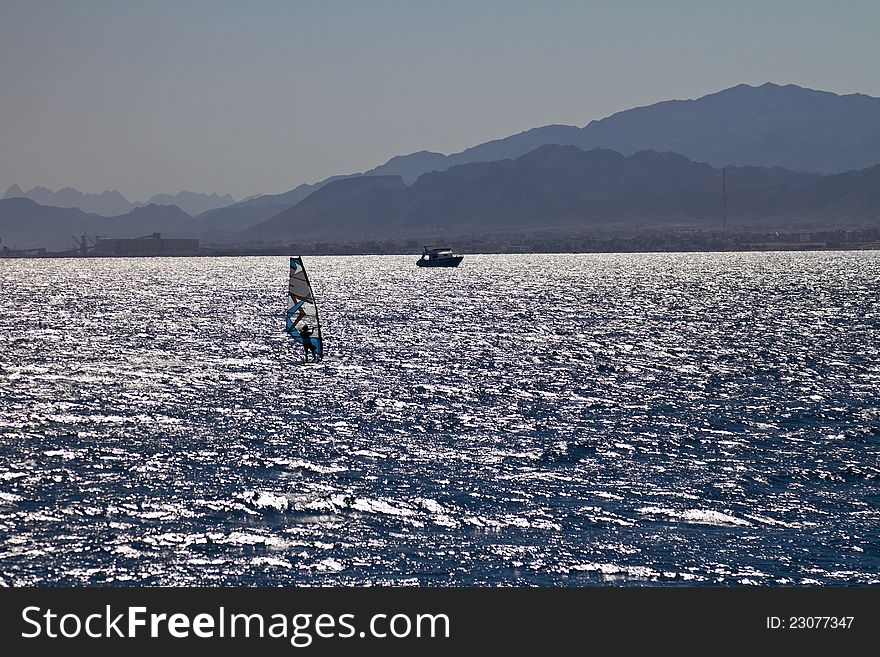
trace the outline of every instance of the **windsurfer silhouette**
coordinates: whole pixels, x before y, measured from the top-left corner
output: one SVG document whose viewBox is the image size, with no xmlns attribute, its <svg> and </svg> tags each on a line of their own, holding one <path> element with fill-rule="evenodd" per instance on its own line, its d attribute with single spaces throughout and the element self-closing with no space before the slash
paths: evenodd
<svg viewBox="0 0 880 657">
<path fill-rule="evenodd" d="M 314 345 L 312 341 L 312 329 L 307 325 L 298 331 L 303 341 L 305 362 L 308 362 L 310 351 L 314 360 L 317 361 L 317 353 Z"/>
</svg>

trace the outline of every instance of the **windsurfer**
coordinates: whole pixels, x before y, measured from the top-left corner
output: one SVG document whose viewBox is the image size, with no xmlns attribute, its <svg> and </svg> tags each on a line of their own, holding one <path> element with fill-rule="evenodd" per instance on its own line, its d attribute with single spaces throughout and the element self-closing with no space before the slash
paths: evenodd
<svg viewBox="0 0 880 657">
<path fill-rule="evenodd" d="M 314 360 L 317 361 L 317 353 L 314 345 L 312 341 L 312 330 L 307 324 L 301 329 L 298 331 L 303 341 L 305 361 L 308 362 L 310 351 Z"/>
</svg>

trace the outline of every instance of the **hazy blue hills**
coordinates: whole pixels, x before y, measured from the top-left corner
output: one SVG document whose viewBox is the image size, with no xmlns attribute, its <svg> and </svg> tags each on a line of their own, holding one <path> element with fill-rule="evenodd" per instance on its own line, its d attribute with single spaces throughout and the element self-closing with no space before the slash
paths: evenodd
<svg viewBox="0 0 880 657">
<path fill-rule="evenodd" d="M 257 224 L 295 205 L 325 185 L 351 176 L 340 175 L 331 177 L 314 184 L 303 184 L 285 193 L 274 195 L 259 195 L 221 208 L 209 210 L 196 216 L 196 223 L 207 239 L 222 240 L 230 237 L 244 229 Z"/>
<path fill-rule="evenodd" d="M 865 169 L 822 178 L 814 184 L 808 187 L 796 196 L 797 208 L 801 215 L 814 217 L 825 216 L 833 217 L 838 224 L 845 224 L 849 221 L 858 221 L 866 217 L 873 217 L 875 224 L 880 222 L 880 164 Z"/>
<path fill-rule="evenodd" d="M 182 191 L 174 195 L 164 194 L 154 195 L 145 204 L 176 206 L 191 216 L 195 216 L 202 213 L 235 204 L 235 200 L 230 194 L 220 195 L 216 193 L 205 194 L 187 191 Z"/>
<path fill-rule="evenodd" d="M 408 187 L 399 175 L 345 177 L 324 185 L 287 209 L 265 204 L 238 204 L 192 217 L 176 206 L 149 205 L 109 219 L 74 208 L 45 207 L 25 198 L 0 199 L 0 237 L 9 248 L 68 248 L 76 234 L 133 237 L 159 231 L 166 235 L 199 237 L 204 242 L 283 244 L 324 240 L 353 241 L 399 238 L 426 238 L 485 233 L 528 233 L 536 231 L 562 231 L 570 233 L 648 228 L 720 229 L 722 216 L 721 169 L 674 153 L 643 150 L 628 156 L 608 149 L 583 150 L 574 146 L 545 145 L 515 159 L 465 164 L 423 175 Z M 726 167 L 728 229 L 852 228 L 880 222 L 880 164 L 868 168 L 830 175 L 788 170 L 780 167 Z M 244 231 L 256 215 L 263 220 Z"/>
<path fill-rule="evenodd" d="M 374 218 L 385 212 L 391 213 L 384 216 L 384 220 L 388 221 L 399 212 L 399 194 L 405 194 L 408 188 L 399 176 L 362 176 L 345 178 L 323 186 L 292 207 L 236 236 L 236 240 L 253 241 L 274 241 L 287 239 L 292 235 L 299 239 L 312 239 L 316 234 L 310 220 L 302 221 L 300 217 L 310 217 L 319 222 L 326 218 L 332 221 L 333 225 L 326 234 L 345 235 L 345 239 L 360 239 L 372 232 L 372 227 L 382 231 L 388 228 L 377 225 Z M 317 235 L 324 235 L 324 231 L 319 230 Z"/>
<path fill-rule="evenodd" d="M 621 112 L 586 126 L 575 144 L 583 148 L 608 147 L 626 154 L 647 148 L 682 153 L 690 158 L 720 166 L 731 164 L 737 165 L 780 166 L 788 169 L 835 173 L 864 168 L 880 162 L 880 99 L 860 94 L 842 95 L 790 85 L 781 86 L 769 83 L 757 87 L 741 85 L 694 100 L 673 100 Z"/>
<path fill-rule="evenodd" d="M 12 185 L 7 190 L 3 198 L 27 198 L 41 205 L 63 208 L 78 208 L 84 212 L 109 217 L 123 215 L 139 207 L 150 205 L 175 205 L 191 216 L 235 203 L 235 199 L 228 194 L 222 196 L 216 193 L 206 194 L 184 191 L 172 195 L 166 194 L 155 195 L 144 203 L 129 202 L 123 195 L 115 191 L 106 191 L 99 194 L 89 194 L 73 188 L 67 187 L 54 192 L 46 187 L 38 186 L 26 192 L 17 185 Z"/>
<path fill-rule="evenodd" d="M 490 232 L 526 232 L 540 230 L 586 231 L 651 227 L 720 228 L 722 215 L 721 170 L 674 153 L 645 150 L 628 156 L 606 149 L 582 150 L 573 146 L 546 145 L 513 160 L 466 164 L 421 176 L 412 186 L 406 186 L 400 176 L 369 176 L 333 182 L 282 213 L 241 234 L 240 241 L 297 242 L 322 239 L 348 240 L 438 236 Z M 748 166 L 727 168 L 728 228 L 839 225 L 844 218 L 854 226 L 880 219 L 880 201 L 877 190 L 880 167 L 824 177 L 814 173 Z"/>
<path fill-rule="evenodd" d="M 285 193 L 274 195 L 262 195 L 250 198 L 235 204 L 229 207 L 254 207 L 268 205 L 277 207 L 281 206 L 288 207 L 294 205 L 322 187 L 332 182 L 361 174 L 352 174 L 350 175 L 340 175 L 332 176 L 319 182 L 310 184 L 303 184 Z"/>
<path fill-rule="evenodd" d="M 310 193 L 340 178 L 362 175 L 397 175 L 409 186 L 427 172 L 442 171 L 457 165 L 517 158 L 544 145 L 573 145 L 585 150 L 604 148 L 627 154 L 647 149 L 680 153 L 693 160 L 707 162 L 717 167 L 727 165 L 773 167 L 824 173 L 837 173 L 868 167 L 880 161 L 880 99 L 860 94 L 842 95 L 789 85 L 767 83 L 757 87 L 740 85 L 693 100 L 671 100 L 623 111 L 584 126 L 548 125 L 480 144 L 451 155 L 428 151 L 396 156 L 362 174 L 335 176 L 311 185 L 302 185 L 284 194 L 258 197 L 237 205 L 274 205 L 279 211 L 293 206 Z M 238 210 L 234 215 L 243 220 L 245 214 Z"/>
<path fill-rule="evenodd" d="M 103 218 L 95 214 L 85 213 L 77 208 L 65 208 L 41 205 L 28 198 L 22 197 L 13 197 L 0 200 L 0 237 L 3 247 L 14 248 L 33 248 L 46 245 L 51 248 L 69 248 L 73 242 L 72 235 L 87 232 L 94 234 L 94 228 Z"/>
<path fill-rule="evenodd" d="M 406 155 L 392 157 L 389 161 L 368 171 L 364 175 L 391 175 L 400 176 L 405 184 L 412 184 L 421 174 L 432 171 L 443 171 L 450 167 L 450 157 L 442 154 L 425 150 Z M 555 143 L 546 141 L 536 145 L 541 145 L 545 143 Z M 492 159 L 507 159 L 502 157 Z"/>
<path fill-rule="evenodd" d="M 258 224 L 280 213 L 291 206 L 285 204 L 275 205 L 265 204 L 250 206 L 236 205 L 209 211 L 195 217 L 192 222 L 193 230 L 198 232 L 201 237 L 209 241 L 227 241 L 236 234 L 247 228 Z"/>
<path fill-rule="evenodd" d="M 157 232 L 174 232 L 192 231 L 192 217 L 180 208 L 174 205 L 151 204 L 136 208 L 125 215 L 109 219 L 106 223 L 107 229 L 114 230 Z"/>
<path fill-rule="evenodd" d="M 158 232 L 168 235 L 193 236 L 194 220 L 187 214 L 175 206 L 150 205 L 134 209 L 130 212 L 116 217 L 103 217 L 93 213 L 86 213 L 77 208 L 65 208 L 40 205 L 28 198 L 17 197 L 0 200 L 0 237 L 3 246 L 21 249 L 43 247 L 53 250 L 62 250 L 72 247 L 73 237 L 86 233 L 91 236 L 100 235 L 112 237 L 136 237 Z"/>
<path fill-rule="evenodd" d="M 860 94 L 842 95 L 799 87 L 767 83 L 758 87 L 740 85 L 693 100 L 671 100 L 620 112 L 584 126 L 547 125 L 481 144 L 451 155 L 427 151 L 397 156 L 363 174 L 338 175 L 276 195 L 261 195 L 236 203 L 230 195 L 183 193 L 155 195 L 147 203 L 176 206 L 195 217 L 198 230 L 211 238 L 223 239 L 291 208 L 315 192 L 342 179 L 366 176 L 398 176 L 409 186 L 425 173 L 447 171 L 450 167 L 474 163 L 513 160 L 544 145 L 572 145 L 586 151 L 601 147 L 628 155 L 642 150 L 671 151 L 717 167 L 726 165 L 776 167 L 797 171 L 836 173 L 866 168 L 880 161 L 880 99 Z M 42 186 L 25 192 L 13 184 L 3 198 L 26 197 L 42 205 L 80 209 L 86 212 L 108 217 L 120 216 L 146 204 L 130 202 L 117 192 L 86 194 L 68 187 L 54 192 Z"/>
<path fill-rule="evenodd" d="M 693 100 L 672 100 L 624 111 L 583 126 L 548 125 L 478 145 L 451 155 L 426 151 L 395 157 L 365 173 L 334 176 L 281 194 L 252 197 L 236 204 L 230 195 L 183 193 L 152 197 L 161 204 L 130 203 L 118 193 L 86 194 L 69 187 L 55 192 L 39 186 L 26 193 L 13 184 L 0 204 L 0 237 L 7 246 L 68 246 L 70 233 L 134 236 L 153 232 L 200 237 L 205 242 L 269 242 L 325 239 L 354 240 L 507 230 L 585 230 L 642 225 L 708 227 L 720 219 L 720 166 L 727 166 L 729 226 L 856 225 L 879 221 L 877 165 L 880 160 L 880 99 L 858 94 L 845 95 L 769 83 L 756 87 L 740 85 Z M 8 201 L 35 200 L 31 205 Z M 173 211 L 156 209 L 176 205 Z"/>
<path fill-rule="evenodd" d="M 37 186 L 26 192 L 16 185 L 12 185 L 7 190 L 3 198 L 7 199 L 16 198 L 27 198 L 41 205 L 63 208 L 78 208 L 84 212 L 107 216 L 115 216 L 129 212 L 136 207 L 117 191 L 106 191 L 99 194 L 87 194 L 70 187 L 60 189 L 55 192 L 45 187 Z"/>
<path fill-rule="evenodd" d="M 516 158 L 544 144 L 574 145 L 586 150 L 601 147 L 628 154 L 647 149 L 680 153 L 694 160 L 707 162 L 716 166 L 735 165 L 780 166 L 788 169 L 832 173 L 868 167 L 880 161 L 880 99 L 860 94 L 841 95 L 789 85 L 767 83 L 758 87 L 743 84 L 693 100 L 671 100 L 620 112 L 580 128 L 562 125 L 548 125 L 481 144 L 449 156 L 423 152 L 394 158 L 367 173 L 400 175 L 406 182 L 412 182 L 423 173 L 443 170 L 459 164 Z"/>
<path fill-rule="evenodd" d="M 24 196 L 0 200 L 0 238 L 3 246 L 22 249 L 44 247 L 54 250 L 67 249 L 73 241 L 71 236 L 86 233 L 91 236 L 102 235 L 113 237 L 134 237 L 160 232 L 167 236 L 194 237 L 209 241 L 221 241 L 249 226 L 276 215 L 288 206 L 259 206 L 229 210 L 225 208 L 204 213 L 194 218 L 176 206 L 152 204 L 137 207 L 122 215 L 106 217 L 78 209 L 41 205 Z"/>
</svg>

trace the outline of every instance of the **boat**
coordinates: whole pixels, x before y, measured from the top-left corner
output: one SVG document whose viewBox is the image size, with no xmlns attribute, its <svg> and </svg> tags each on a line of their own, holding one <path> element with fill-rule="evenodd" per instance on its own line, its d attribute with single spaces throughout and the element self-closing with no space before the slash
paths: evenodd
<svg viewBox="0 0 880 657">
<path fill-rule="evenodd" d="M 437 248 L 425 246 L 422 255 L 416 262 L 417 266 L 422 267 L 457 267 L 465 256 L 458 254 L 454 254 L 451 249 L 443 247 Z"/>
<path fill-rule="evenodd" d="M 285 332 L 299 345 L 303 346 L 303 358 L 307 363 L 309 352 L 313 354 L 315 360 L 321 360 L 324 355 L 324 345 L 316 301 L 301 256 L 290 257 L 290 266 L 287 309 L 286 314 Z"/>
</svg>

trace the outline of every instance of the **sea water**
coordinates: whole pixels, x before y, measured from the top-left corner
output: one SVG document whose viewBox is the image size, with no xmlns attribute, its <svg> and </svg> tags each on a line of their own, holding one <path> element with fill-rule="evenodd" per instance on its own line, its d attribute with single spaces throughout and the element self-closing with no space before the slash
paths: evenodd
<svg viewBox="0 0 880 657">
<path fill-rule="evenodd" d="M 689 585 L 843 585 L 880 583 L 880 283 L 880 254 L 873 252 L 786 253 L 467 255 L 459 269 L 417 269 L 414 256 L 304 258 L 320 308 L 327 353 L 323 363 L 303 365 L 296 345 L 283 331 L 288 265 L 285 257 L 0 260 L 0 585 L 371 585 L 478 586 Z"/>
</svg>

